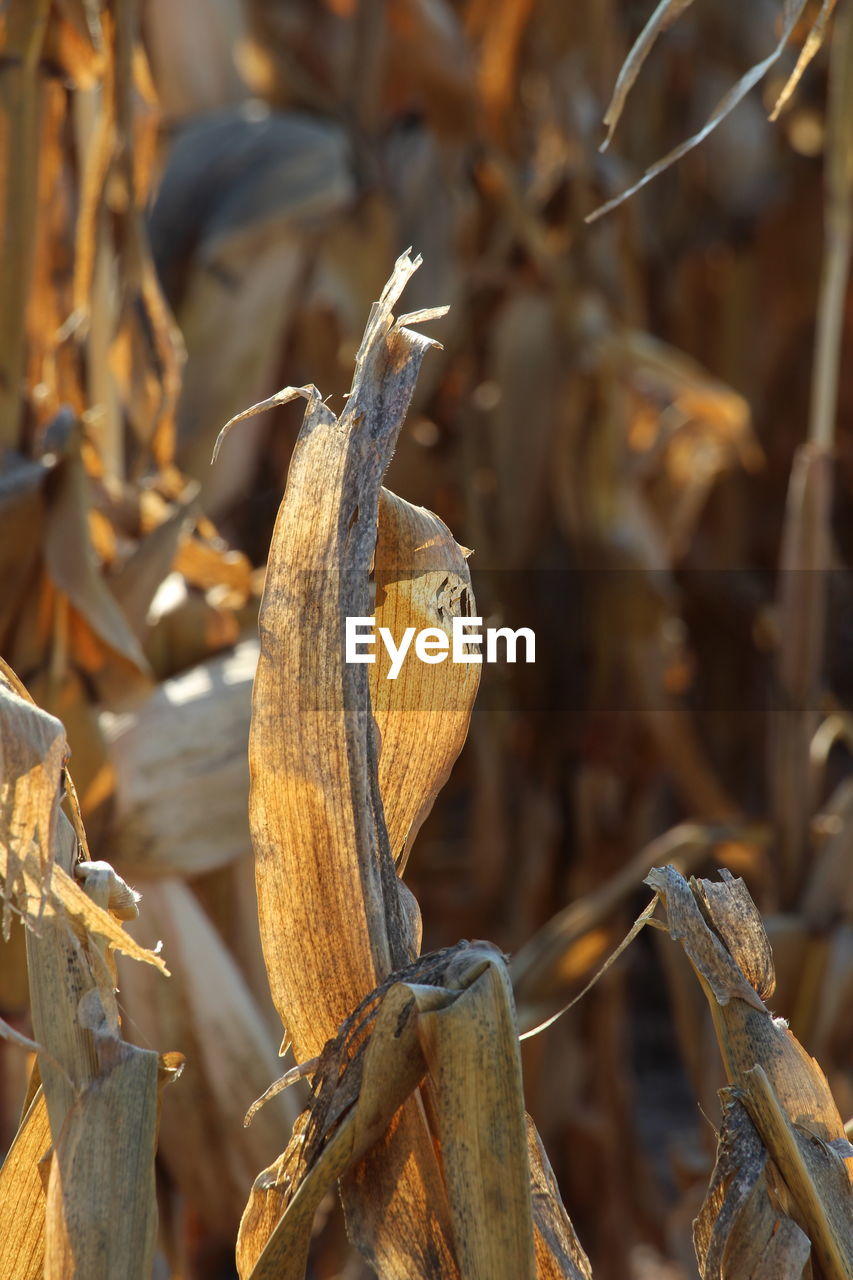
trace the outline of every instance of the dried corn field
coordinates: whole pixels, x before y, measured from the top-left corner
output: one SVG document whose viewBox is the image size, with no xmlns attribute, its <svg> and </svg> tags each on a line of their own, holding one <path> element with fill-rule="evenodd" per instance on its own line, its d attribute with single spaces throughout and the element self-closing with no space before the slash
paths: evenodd
<svg viewBox="0 0 853 1280">
<path fill-rule="evenodd" d="M 0 9 L 0 885 L 0 1280 L 545 1280 L 853 1280 L 853 319 L 849 275 L 853 182 L 853 0 L 755 0 L 727 6 L 580 0 L 8 0 Z M 350 650 L 352 620 L 378 629 Z M 455 652 L 463 631 L 489 640 Z"/>
</svg>

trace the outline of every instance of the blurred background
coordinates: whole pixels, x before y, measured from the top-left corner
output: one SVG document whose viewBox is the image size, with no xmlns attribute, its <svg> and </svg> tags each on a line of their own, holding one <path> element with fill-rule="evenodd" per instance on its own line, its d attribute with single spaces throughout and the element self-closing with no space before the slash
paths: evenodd
<svg viewBox="0 0 853 1280">
<path fill-rule="evenodd" d="M 188 1056 L 184 1078 L 164 1094 L 159 1172 L 162 1277 L 230 1277 L 238 1221 L 255 1175 L 284 1148 L 298 1098 L 278 1098 L 244 1131 L 243 1113 L 277 1074 L 279 1033 L 259 952 L 248 829 L 246 747 L 264 562 L 302 409 L 291 405 L 239 425 L 211 468 L 211 446 L 226 419 L 283 386 L 313 382 L 340 412 L 369 308 L 407 245 L 425 259 L 403 298 L 405 311 L 450 303 L 450 315 L 427 326 L 444 348 L 428 355 L 386 484 L 438 513 L 468 548 L 479 609 L 488 623 L 534 628 L 536 665 L 486 669 L 466 748 L 411 851 L 406 878 L 423 908 L 425 949 L 482 937 L 516 953 L 555 912 L 571 910 L 572 939 L 557 977 L 567 1000 L 580 991 L 647 902 L 643 874 L 662 861 L 705 875 L 724 865 L 747 880 L 772 940 L 779 982 L 772 1004 L 825 1069 L 844 1118 L 853 1114 L 853 802 L 851 694 L 853 387 L 849 326 L 839 362 L 837 433 L 809 440 L 815 326 L 825 238 L 828 41 L 776 123 L 767 118 L 819 8 L 808 3 L 779 62 L 708 138 L 629 201 L 591 223 L 584 219 L 700 127 L 732 84 L 773 50 L 783 28 L 777 3 L 691 7 L 661 34 L 635 82 L 608 150 L 602 122 L 623 62 L 652 8 L 628 0 L 313 0 L 10 0 L 0 17 L 0 171 L 5 224 L 0 322 L 0 650 L 41 704 L 64 720 L 90 844 L 144 894 L 136 936 L 163 944 L 172 979 L 126 964 L 120 982 L 127 1037 Z M 688 1280 L 696 1274 L 690 1229 L 713 1168 L 722 1069 L 703 995 L 677 947 L 648 930 L 586 998 L 523 1050 L 527 1096 L 576 1229 L 599 1280 Z M 0 1016 L 28 1029 L 23 933 L 15 924 L 0 954 Z M 339 1212 L 330 1202 L 313 1247 L 311 1276 L 358 1278 Z M 0 1041 L 0 1140 L 12 1139 L 27 1075 L 21 1051 Z"/>
</svg>

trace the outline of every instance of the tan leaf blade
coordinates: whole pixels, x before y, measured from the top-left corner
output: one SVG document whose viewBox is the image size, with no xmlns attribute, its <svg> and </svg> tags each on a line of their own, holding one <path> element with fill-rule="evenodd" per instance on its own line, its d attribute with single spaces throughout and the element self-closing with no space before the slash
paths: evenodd
<svg viewBox="0 0 853 1280">
<path fill-rule="evenodd" d="M 801 50 L 795 67 L 779 94 L 769 117 L 771 121 L 775 121 L 787 105 L 796 89 L 805 71 L 820 49 L 824 41 L 829 21 L 834 11 L 837 0 L 822 0 L 821 7 Z"/>
<path fill-rule="evenodd" d="M 535 1274 L 535 1253 L 520 1056 L 508 973 L 496 956 L 453 1002 L 438 1010 L 419 1014 L 419 1036 L 435 1093 L 443 1161 L 461 1275 L 523 1280 Z"/>
<path fill-rule="evenodd" d="M 370 670 L 371 703 L 380 737 L 379 781 L 390 845 L 401 871 L 415 836 L 464 744 L 479 682 L 480 665 L 450 662 L 431 665 L 408 659 L 394 681 L 387 679 L 391 659 L 383 646 Z M 440 629 L 450 638 L 453 617 L 471 616 L 475 610 L 466 556 L 442 521 L 430 511 L 413 506 L 384 488 L 380 496 L 378 534 L 374 564 L 376 588 L 375 626 L 389 628 L 398 641 L 408 627 Z"/>
<path fill-rule="evenodd" d="M 238 1242 L 238 1264 L 242 1280 L 251 1275 L 253 1280 L 276 1277 L 297 1280 L 303 1276 L 314 1213 L 324 1195 L 358 1158 L 381 1137 L 426 1070 L 413 1016 L 417 1005 L 428 1006 L 442 995 L 427 988 L 414 989 L 409 983 L 393 982 L 384 990 L 378 1010 L 373 996 L 349 1020 L 323 1053 L 314 1083 L 315 1101 L 298 1121 L 287 1150 L 277 1163 L 258 1177 L 242 1222 Z M 370 1038 L 361 1058 L 351 1059 L 350 1076 L 338 1076 L 349 1054 L 356 1053 L 348 1039 L 359 1040 L 370 1027 Z M 422 972 L 424 961 L 414 967 Z"/>
<path fill-rule="evenodd" d="M 70 1277 L 108 1276 L 147 1279 L 152 1271 L 156 1220 L 154 1165 L 156 1145 L 158 1054 L 122 1045 L 111 1064 L 102 1063 L 101 1069 L 72 1106 L 55 1141 L 47 1192 L 45 1280 L 66 1280 Z"/>
<path fill-rule="evenodd" d="M 757 974 L 768 981 L 767 944 L 759 916 L 745 907 L 746 890 L 728 875 L 723 886 L 693 880 L 689 885 L 672 867 L 656 869 L 645 879 L 665 903 L 670 933 L 681 942 L 707 997 L 726 1071 L 790 1197 L 790 1216 L 809 1241 L 824 1274 L 837 1280 L 853 1277 L 853 1166 L 844 1167 L 853 1153 L 824 1074 L 781 1020 L 772 1017 L 743 973 L 735 957 L 758 958 Z M 726 1186 L 737 1158 L 725 1148 L 735 1140 L 724 1129 L 718 1173 L 697 1228 L 697 1249 L 710 1259 L 707 1276 L 749 1274 L 753 1272 L 715 1270 L 723 1225 L 710 1222 L 727 1204 L 738 1248 L 749 1249 L 772 1233 L 755 1160 L 748 1154 L 754 1145 L 750 1131 L 739 1115 L 727 1114 L 729 1125 L 745 1132 L 737 1150 L 752 1172 L 742 1174 L 756 1187 L 754 1202 L 747 1211 L 754 1218 L 752 1226 L 735 1225 L 738 1206 Z M 774 1245 L 794 1265 L 802 1249 L 798 1234 L 788 1227 L 785 1236 Z M 757 1274 L 773 1274 L 765 1257 Z M 723 939 L 732 939 L 733 952 Z M 754 1237 L 744 1242 L 742 1232 Z"/>
<path fill-rule="evenodd" d="M 545 1231 L 536 1249 L 552 1266 L 541 1273 L 583 1278 L 589 1272 L 560 1202 L 544 1204 L 557 1195 L 553 1177 L 538 1154 L 529 1168 L 530 1135 L 523 1109 L 519 1055 L 505 961 L 491 945 L 476 942 L 421 958 L 363 1003 L 324 1051 L 315 1079 L 313 1098 L 282 1158 L 259 1178 L 242 1224 L 238 1254 L 241 1278 L 295 1280 L 304 1273 L 313 1214 L 323 1195 L 391 1126 L 394 1132 L 406 1112 L 398 1109 L 429 1068 L 438 1123 L 461 1275 L 514 1279 L 534 1275 L 533 1206 Z M 417 1252 L 409 1254 L 409 1263 L 388 1274 L 419 1275 Z M 278 1213 L 282 1213 L 260 1255 L 256 1252 Z"/>
<path fill-rule="evenodd" d="M 641 178 L 624 191 L 587 215 L 585 221 L 589 223 L 596 220 L 617 207 L 632 196 L 703 141 L 763 78 L 779 59 L 805 7 L 806 0 L 785 0 L 778 40 L 772 52 L 760 62 L 754 65 L 720 100 L 703 126 L 692 136 L 677 146 L 647 169 Z"/>
<path fill-rule="evenodd" d="M 45 1189 L 39 1162 L 49 1150 L 51 1143 L 50 1129 L 43 1090 L 39 1090 L 30 1106 L 0 1170 L 0 1274 L 22 1280 L 40 1280 L 43 1275 L 45 1242 Z"/>
<path fill-rule="evenodd" d="M 849 1161 L 853 1161 L 853 1149 L 842 1133 L 829 1142 L 821 1140 L 804 1118 L 786 1114 L 763 1066 L 757 1062 L 746 1078 L 747 1086 L 743 1101 L 793 1198 L 796 1217 L 812 1242 L 816 1256 L 825 1274 L 833 1280 L 848 1280 L 853 1273 L 853 1193 Z"/>
<path fill-rule="evenodd" d="M 629 93 L 658 36 L 663 32 L 692 4 L 693 0 L 661 0 L 626 57 L 620 70 L 611 101 L 604 116 L 604 122 L 608 128 L 607 136 L 600 146 L 601 151 L 607 150 L 624 108 Z"/>
<path fill-rule="evenodd" d="M 695 823 L 683 823 L 673 828 L 638 852 L 620 871 L 593 893 L 570 905 L 553 917 L 512 957 L 510 964 L 520 1034 L 525 1038 L 546 1027 L 575 1001 L 578 986 L 607 950 L 610 936 L 605 928 L 610 918 L 654 865 L 664 858 L 673 858 L 682 871 L 688 870 L 706 856 L 709 848 L 715 841 L 736 838 L 742 828 L 705 826 Z"/>
<path fill-rule="evenodd" d="M 250 742 L 250 821 L 256 854 L 261 928 L 274 1002 L 294 1042 L 297 1058 L 314 1057 L 359 1000 L 407 957 L 394 867 L 387 850 L 369 762 L 375 753 L 365 666 L 343 663 L 343 618 L 368 613 L 368 572 L 373 551 L 381 475 L 390 455 L 428 340 L 394 328 L 391 308 L 415 264 L 405 255 L 372 314 L 357 359 L 354 386 L 340 422 L 314 393 L 294 453 L 272 544 L 261 611 L 261 650 L 255 684 Z"/>
<path fill-rule="evenodd" d="M 313 389 L 302 389 L 310 403 L 294 452 L 271 546 L 260 618 L 261 649 L 255 682 L 249 748 L 251 778 L 250 825 L 255 853 L 261 935 L 273 999 L 300 1062 L 315 1056 L 364 997 L 417 953 L 418 917 L 409 894 L 403 900 L 382 811 L 377 764 L 379 745 L 372 715 L 366 666 L 344 662 L 344 618 L 368 616 L 380 486 L 425 353 L 433 342 L 394 322 L 393 307 L 418 262 L 404 253 L 371 313 L 357 357 L 354 380 L 345 411 L 338 420 Z M 401 1267 L 437 1266 L 442 1274 L 455 1275 L 446 1215 L 423 1207 L 442 1203 L 436 1155 L 421 1109 L 412 1101 L 384 1150 L 344 1191 L 349 1228 L 380 1266 Z"/>
<path fill-rule="evenodd" d="M 38 928 L 45 913 L 62 913 L 78 930 L 90 932 L 128 955 L 167 972 L 163 959 L 139 945 L 112 914 L 96 904 L 60 863 L 53 861 L 52 852 L 57 826 L 65 832 L 64 838 L 73 842 L 73 831 L 59 808 L 67 747 L 62 723 L 27 701 L 0 679 L 0 814 L 4 823 L 0 835 L 0 874 L 4 905 L 4 924 L 7 929 L 10 910 L 16 909 L 31 927 Z M 76 847 L 67 866 L 74 865 Z"/>
</svg>

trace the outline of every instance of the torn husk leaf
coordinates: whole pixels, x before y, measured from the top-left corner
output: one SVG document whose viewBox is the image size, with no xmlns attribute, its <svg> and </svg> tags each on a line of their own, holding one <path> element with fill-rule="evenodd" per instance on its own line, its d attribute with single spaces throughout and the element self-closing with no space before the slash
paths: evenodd
<svg viewBox="0 0 853 1280">
<path fill-rule="evenodd" d="M 709 1195 L 713 1205 L 698 1219 L 697 1251 L 710 1259 L 703 1277 L 744 1275 L 717 1262 L 724 1225 L 712 1223 L 718 1201 L 737 1222 L 735 1241 L 752 1236 L 750 1247 L 768 1241 L 766 1187 L 759 1181 L 761 1157 L 748 1154 L 755 1146 L 749 1125 L 726 1105 L 729 1095 L 743 1105 L 789 1198 L 788 1210 L 798 1231 L 788 1228 L 772 1248 L 779 1251 L 778 1266 L 785 1251 L 796 1261 L 803 1251 L 799 1231 L 805 1235 L 824 1274 L 834 1280 L 848 1280 L 853 1273 L 853 1192 L 850 1159 L 853 1153 L 824 1074 L 781 1019 L 774 1018 L 744 974 L 735 956 L 771 991 L 774 976 L 764 929 L 741 882 L 723 871 L 723 885 L 692 879 L 689 885 L 673 867 L 657 868 L 645 879 L 664 901 L 670 934 L 682 944 L 707 997 L 726 1072 L 734 1090 L 724 1096 L 725 1123 L 718 1160 L 718 1170 Z M 735 1202 L 746 1178 L 756 1189 L 747 1220 L 740 1221 L 741 1205 Z M 732 1126 L 745 1134 L 732 1154 Z M 731 1171 L 740 1158 L 745 1166 L 736 1175 Z"/>
<path fill-rule="evenodd" d="M 15 1160 L 9 1168 L 8 1196 L 22 1205 L 15 1246 L 30 1266 L 43 1248 L 45 1280 L 135 1277 L 148 1280 L 153 1262 L 156 1209 L 154 1170 L 157 1124 L 158 1054 L 129 1045 L 121 1039 L 115 994 L 113 946 L 164 969 L 163 962 L 130 939 L 115 916 L 136 914 L 136 897 L 106 863 L 82 863 L 82 886 L 73 876 L 81 839 L 59 805 L 64 791 L 67 750 L 63 726 L 24 697 L 8 674 L 0 682 L 0 757 L 5 831 L 0 857 L 6 913 L 17 912 L 25 924 L 30 1005 L 43 1091 L 31 1104 L 21 1130 L 22 1151 L 41 1146 L 44 1114 L 53 1140 L 39 1235 L 36 1239 L 33 1171 Z"/>
<path fill-rule="evenodd" d="M 0 1274 L 20 1280 L 41 1280 L 44 1270 L 45 1232 L 45 1188 L 39 1163 L 50 1149 L 51 1137 L 44 1092 L 40 1089 L 28 1108 L 12 1145 L 0 1169 Z"/>
<path fill-rule="evenodd" d="M 528 1126 L 523 1107 L 520 1063 L 505 959 L 489 944 L 473 943 L 422 957 L 368 998 L 325 1049 L 314 1079 L 312 1100 L 282 1158 L 258 1179 L 241 1227 L 238 1259 L 242 1280 L 295 1280 L 303 1275 L 314 1212 L 327 1190 L 378 1140 L 392 1121 L 395 1138 L 400 1138 L 401 1103 L 429 1071 L 431 1103 L 436 1113 L 460 1276 L 515 1280 L 535 1275 L 534 1253 L 554 1259 L 563 1251 L 581 1260 L 559 1199 L 546 1208 L 541 1202 L 557 1193 L 536 1160 L 540 1238 L 535 1247 Z M 379 1274 L 418 1276 L 418 1233 L 413 1223 L 397 1240 L 398 1264 Z M 278 1216 L 277 1222 L 259 1257 L 256 1248 Z M 434 1204 L 426 1203 L 423 1212 L 435 1212 Z M 567 1276 L 588 1274 L 566 1270 Z M 362 1177 L 356 1164 L 352 1176 Z"/>
<path fill-rule="evenodd" d="M 374 554 L 381 480 L 397 438 L 423 356 L 433 342 L 394 322 L 393 307 L 418 262 L 404 254 L 372 312 L 357 356 L 353 387 L 339 420 L 312 389 L 303 389 L 309 404 L 293 455 L 271 546 L 260 616 L 261 648 L 254 688 L 250 744 L 250 825 L 256 861 L 260 929 L 272 996 L 299 1062 L 317 1055 L 363 997 L 415 956 L 419 942 L 418 914 L 409 893 L 400 887 L 385 822 L 377 768 L 381 744 L 371 711 L 367 668 L 344 662 L 344 618 L 370 614 L 369 574 Z M 344 1194 L 350 1230 L 379 1266 L 403 1268 L 438 1267 L 440 1274 L 455 1275 L 446 1215 L 435 1211 L 442 1201 L 435 1152 L 423 1111 L 414 1099 L 404 1109 L 393 1135 L 383 1139 L 363 1183 L 352 1178 Z M 436 788 L 449 754 L 437 747 L 433 766 L 426 755 L 425 787 Z M 414 821 L 429 798 L 427 794 L 403 803 L 401 825 Z M 391 554 L 393 569 L 409 567 Z M 451 569 L 458 567 L 458 554 L 451 548 Z"/>
<path fill-rule="evenodd" d="M 464 743 L 479 682 L 480 665 L 450 662 L 435 665 L 406 661 L 394 681 L 387 680 L 390 657 L 383 646 L 369 670 L 371 702 L 380 740 L 379 781 L 391 849 L 402 875 L 408 850 Z M 442 521 L 430 511 L 413 506 L 384 488 L 380 493 L 378 532 L 374 561 L 376 627 L 388 627 L 397 638 L 409 627 L 442 629 L 450 638 L 453 618 L 471 616 L 475 609 L 466 555 Z"/>
</svg>

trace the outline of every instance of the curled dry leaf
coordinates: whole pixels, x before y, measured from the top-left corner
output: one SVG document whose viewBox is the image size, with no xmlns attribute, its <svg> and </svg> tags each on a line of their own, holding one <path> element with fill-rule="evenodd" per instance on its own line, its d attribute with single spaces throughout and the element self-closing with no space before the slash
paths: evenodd
<svg viewBox="0 0 853 1280">
<path fill-rule="evenodd" d="M 378 774 L 391 851 L 402 873 L 409 848 L 464 744 L 481 671 L 477 664 L 405 662 L 394 682 L 387 680 L 390 658 L 383 646 L 369 672 L 371 702 L 380 740 Z M 376 627 L 387 626 L 398 640 L 408 627 L 441 629 L 450 637 L 453 617 L 473 615 L 474 605 L 466 554 L 439 518 L 383 489 L 380 496 L 378 534 L 374 561 Z"/>
<path fill-rule="evenodd" d="M 723 1107 L 723 1122 L 719 1136 L 716 1163 L 709 1189 L 694 1225 L 694 1243 L 702 1280 L 723 1280 L 743 1276 L 777 1276 L 800 1280 L 811 1251 L 810 1241 L 792 1218 L 780 1209 L 775 1175 L 765 1146 L 735 1090 L 723 1090 L 721 1096 Z"/>
<path fill-rule="evenodd" d="M 91 1276 L 146 1278 L 151 1271 L 156 1223 L 154 1173 L 157 1121 L 158 1054 L 126 1044 L 120 1037 L 110 945 L 119 942 L 130 955 L 163 963 L 127 938 L 108 906 L 126 915 L 133 897 L 107 864 L 85 864 L 87 887 L 81 887 L 71 876 L 78 854 L 78 835 L 60 807 L 67 750 L 62 725 L 19 694 L 16 681 L 7 675 L 0 684 L 0 759 L 2 763 L 2 875 L 7 909 L 15 909 L 29 926 L 26 937 L 32 1020 L 44 1089 L 44 1104 L 53 1141 L 43 1213 L 33 1205 L 37 1195 L 31 1167 L 22 1160 L 11 1167 L 6 1193 L 22 1207 L 5 1248 L 32 1262 L 43 1248 L 45 1280 L 86 1280 Z M 24 1122 L 20 1149 L 34 1155 L 43 1127 L 37 1098 Z"/>
<path fill-rule="evenodd" d="M 850 1170 L 853 1153 L 821 1067 L 806 1052 L 781 1019 L 774 1019 L 740 966 L 772 991 L 773 974 L 764 930 L 742 883 L 724 872 L 724 885 L 692 880 L 689 885 L 673 867 L 656 868 L 646 879 L 665 904 L 670 934 L 681 942 L 707 997 L 727 1075 L 734 1089 L 724 1092 L 724 1125 L 715 1177 L 696 1227 L 697 1252 L 704 1266 L 703 1278 L 745 1275 L 801 1275 L 795 1268 L 803 1252 L 803 1234 L 824 1276 L 840 1279 L 853 1276 L 853 1190 Z M 734 1258 L 741 1249 L 753 1250 L 753 1271 L 730 1269 L 729 1247 Z M 783 1188 L 791 1221 L 776 1206 Z M 728 1104 L 733 1097 L 743 1106 L 751 1124 Z M 758 1143 L 767 1151 L 767 1182 L 764 1167 Z M 728 1226 L 733 1234 L 731 1243 L 721 1240 Z M 754 1190 L 748 1203 L 744 1203 L 744 1187 Z M 768 1210 L 767 1195 L 772 1194 L 774 1208 Z"/>
<path fill-rule="evenodd" d="M 315 388 L 289 389 L 272 400 L 302 394 L 311 402 L 294 453 L 272 543 L 260 616 L 261 650 L 255 682 L 249 748 L 251 778 L 250 823 L 256 856 L 260 922 L 273 999 L 294 1044 L 297 1059 L 315 1056 L 360 999 L 410 956 L 412 939 L 404 933 L 397 880 L 382 819 L 376 774 L 376 749 L 365 666 L 344 663 L 343 644 L 344 618 L 369 614 L 368 574 L 374 550 L 381 476 L 395 442 L 422 357 L 432 342 L 394 324 L 393 306 L 415 264 L 405 254 L 371 318 L 357 359 L 354 385 L 341 421 L 322 403 Z"/>
<path fill-rule="evenodd" d="M 45 1189 L 39 1164 L 51 1146 L 50 1126 L 43 1090 L 39 1090 L 26 1112 L 13 1143 L 0 1168 L 0 1274 L 22 1280 L 41 1280 L 44 1270 Z"/>
<path fill-rule="evenodd" d="M 589 893 L 554 916 L 512 957 L 510 967 L 517 1010 L 519 1030 L 524 1038 L 547 1026 L 566 1009 L 584 979 L 599 959 L 600 950 L 590 947 L 590 941 L 598 932 L 606 939 L 603 929 L 649 871 L 664 858 L 673 858 L 682 871 L 688 871 L 706 857 L 710 848 L 718 842 L 742 835 L 742 828 L 683 823 L 678 825 L 645 847 L 614 876 L 593 893 Z"/>
<path fill-rule="evenodd" d="M 73 839 L 69 824 L 60 811 L 63 769 L 68 752 L 62 723 L 25 700 L 3 677 L 0 681 L 0 808 L 3 824 L 0 842 L 0 878 L 4 911 L 4 932 L 8 933 L 13 913 L 21 916 L 30 927 L 38 928 L 45 917 L 63 916 L 78 932 L 91 934 L 136 959 L 150 963 L 167 973 L 163 960 L 130 937 L 115 917 L 91 900 L 62 864 L 52 858 L 58 825 L 64 840 Z"/>
<path fill-rule="evenodd" d="M 322 1197 L 384 1133 L 401 1104 L 428 1071 L 460 1271 L 464 1276 L 533 1277 L 537 1253 L 552 1258 L 561 1250 L 582 1259 L 582 1250 L 570 1244 L 571 1230 L 559 1199 L 541 1211 L 540 1238 L 535 1245 L 527 1122 L 524 1113 L 520 1062 L 510 987 L 504 958 L 490 943 L 466 944 L 420 958 L 365 999 L 325 1048 L 313 1083 L 313 1096 L 282 1159 L 258 1178 L 241 1227 L 238 1257 L 241 1277 L 298 1279 L 304 1272 L 313 1214 Z M 418 1275 L 417 1241 L 413 1223 L 399 1241 L 400 1257 L 410 1260 L 389 1274 Z M 539 1200 L 557 1195 L 539 1160 L 536 1167 Z M 261 1253 L 257 1251 L 275 1219 L 279 1219 Z M 588 1274 L 566 1270 L 560 1275 Z"/>
<path fill-rule="evenodd" d="M 110 837 L 111 854 L 123 874 L 131 878 L 198 874 L 226 864 L 247 853 L 250 846 L 247 814 L 249 783 L 247 755 L 252 685 L 257 663 L 258 644 L 249 639 L 222 656 L 213 658 L 163 682 L 138 710 L 117 716 L 106 713 L 101 717 L 117 782 Z"/>
<path fill-rule="evenodd" d="M 297 443 L 271 549 L 260 622 L 261 642 L 250 736 L 250 819 L 255 850 L 261 929 L 273 996 L 300 1062 L 321 1052 L 311 1103 L 283 1156 L 259 1176 L 241 1225 L 237 1259 L 244 1278 L 304 1275 L 314 1211 L 327 1191 L 339 1180 L 350 1237 L 379 1275 L 533 1277 L 539 1255 L 546 1274 L 555 1274 L 563 1255 L 579 1258 L 561 1204 L 544 1211 L 535 1234 L 518 1039 L 509 979 L 503 958 L 490 944 L 473 944 L 412 962 L 419 941 L 417 907 L 396 878 L 394 863 L 423 819 L 464 740 L 477 683 L 476 669 L 464 664 L 415 664 L 391 682 L 384 656 L 372 671 L 343 661 L 344 618 L 371 616 L 394 632 L 431 625 L 451 634 L 453 618 L 474 613 L 464 553 L 438 518 L 379 489 L 427 341 L 404 328 L 406 319 L 430 319 L 434 311 L 393 320 L 391 308 L 415 265 L 404 255 L 368 323 L 346 412 L 337 420 L 313 388 L 287 389 L 266 404 L 303 394 L 310 405 Z M 376 610 L 371 610 L 368 577 L 373 562 Z"/>
<path fill-rule="evenodd" d="M 764 77 L 778 61 L 794 30 L 806 6 L 806 0 L 785 0 L 776 43 L 770 54 L 755 65 L 730 88 L 716 106 L 702 128 L 648 168 L 640 179 L 628 188 L 587 215 L 586 222 L 592 222 L 620 205 L 699 144 L 719 125 Z M 624 105 L 627 93 L 655 38 L 666 24 L 667 10 L 672 10 L 672 18 L 689 6 L 683 0 L 662 0 L 640 38 L 629 55 L 629 68 L 623 84 L 621 74 L 614 97 L 605 119 L 609 126 L 608 143 Z"/>
<path fill-rule="evenodd" d="M 299 1061 L 316 1056 L 352 1010 L 394 970 L 411 960 L 418 946 L 418 922 L 413 900 L 398 881 L 384 816 L 376 762 L 382 746 L 372 716 L 366 666 L 344 663 L 344 618 L 370 614 L 369 573 L 374 554 L 380 487 L 425 353 L 434 343 L 394 320 L 393 307 L 418 262 L 404 254 L 372 312 L 356 360 L 355 380 L 340 420 L 322 402 L 315 388 L 287 389 L 257 409 L 302 395 L 310 402 L 293 456 L 271 548 L 260 617 L 261 649 L 254 689 L 249 751 L 251 776 L 250 823 L 256 860 L 260 928 L 272 995 Z M 344 1195 L 350 1231 L 377 1265 L 414 1274 L 423 1266 L 453 1276 L 456 1270 L 433 1143 L 419 1102 L 409 1102 L 373 1164 L 349 1181 Z M 416 821 L 428 798 L 422 795 L 401 804 L 399 821 Z M 438 749 L 428 787 L 436 790 L 448 754 Z M 388 576 L 389 608 L 397 592 Z M 392 555 L 389 566 L 408 568 Z M 442 312 L 425 312 L 419 321 Z"/>
</svg>

